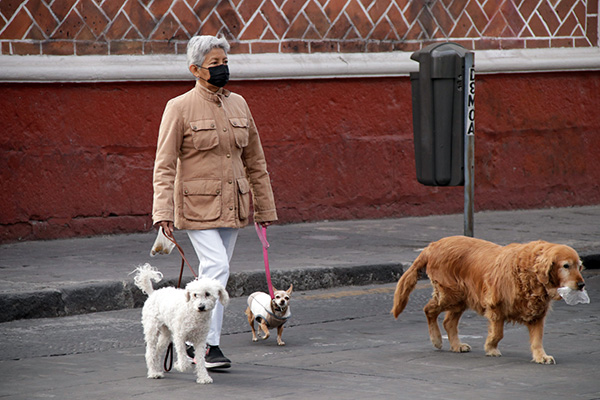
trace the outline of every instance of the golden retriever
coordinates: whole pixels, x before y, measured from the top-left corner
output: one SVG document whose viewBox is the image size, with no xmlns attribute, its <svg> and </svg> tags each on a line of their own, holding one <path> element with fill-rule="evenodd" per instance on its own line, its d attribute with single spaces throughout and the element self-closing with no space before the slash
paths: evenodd
<svg viewBox="0 0 600 400">
<path fill-rule="evenodd" d="M 550 308 L 551 300 L 560 300 L 557 288 L 568 287 L 573 290 L 582 290 L 585 285 L 581 272 L 583 267 L 577 252 L 569 246 L 540 241 L 502 246 L 483 240 L 454 235 L 429 244 L 399 280 L 395 292 L 392 313 L 395 318 L 405 309 L 411 291 L 415 288 L 420 270 L 425 268 L 433 287 L 432 297 L 424 308 L 427 319 L 431 342 L 439 350 L 442 346 L 442 339 L 437 320 L 440 313 L 446 312 L 443 325 L 448 334 L 451 350 L 455 352 L 468 352 L 471 348 L 468 344 L 460 342 L 458 332 L 459 319 L 466 309 L 472 309 L 489 320 L 485 351 L 487 356 L 502 356 L 497 345 L 503 337 L 504 322 L 520 323 L 528 326 L 533 362 L 544 364 L 555 364 L 554 358 L 545 353 L 542 342 L 545 317 Z"/>
</svg>

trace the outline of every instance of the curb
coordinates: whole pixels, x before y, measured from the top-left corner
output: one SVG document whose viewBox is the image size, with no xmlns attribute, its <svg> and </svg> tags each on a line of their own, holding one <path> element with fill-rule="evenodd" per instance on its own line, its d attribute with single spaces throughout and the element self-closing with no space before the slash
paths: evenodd
<svg viewBox="0 0 600 400">
<path fill-rule="evenodd" d="M 126 281 L 112 281 L 73 285 L 31 292 L 9 293 L 0 294 L 0 323 L 24 319 L 62 317 L 89 313 L 142 307 L 146 297 L 133 283 L 133 278 Z M 271 275 L 273 285 L 278 288 L 287 288 L 293 283 L 295 290 L 300 291 L 322 289 L 343 286 L 391 283 L 397 281 L 403 273 L 403 265 L 398 263 L 361 266 L 318 268 L 303 268 L 281 271 L 272 271 Z M 231 273 L 226 289 L 231 297 L 247 296 L 256 291 L 266 291 L 266 280 L 264 271 Z M 157 287 L 176 286 L 177 280 L 161 281 Z M 193 278 L 187 277 L 182 280 L 182 287 Z"/>
<path fill-rule="evenodd" d="M 125 281 L 114 281 L 85 283 L 38 291 L 0 294 L 0 323 L 23 319 L 62 317 L 89 313 L 142 307 L 146 297 L 133 283 L 133 278 Z M 391 283 L 396 282 L 410 264 L 394 263 L 340 267 L 318 267 L 271 271 L 272 282 L 275 287 L 286 289 L 293 283 L 295 291 L 323 289 L 344 286 L 355 286 Z M 256 291 L 267 291 L 264 271 L 236 272 L 231 274 L 226 288 L 231 298 L 247 296 Z M 580 254 L 586 269 L 600 269 L 600 254 Z M 176 286 L 177 280 L 161 281 L 156 287 Z M 183 277 L 182 286 L 189 282 L 192 277 Z M 426 279 L 424 274 L 420 279 Z"/>
</svg>

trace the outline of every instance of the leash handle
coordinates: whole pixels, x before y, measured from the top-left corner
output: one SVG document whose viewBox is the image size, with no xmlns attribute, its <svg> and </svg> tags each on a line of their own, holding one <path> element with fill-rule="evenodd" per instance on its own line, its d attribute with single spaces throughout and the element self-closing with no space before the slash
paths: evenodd
<svg viewBox="0 0 600 400">
<path fill-rule="evenodd" d="M 170 372 L 172 368 L 173 364 L 173 343 L 171 342 L 168 347 L 167 350 L 164 361 L 163 366 L 163 367 L 166 372 Z"/>
<path fill-rule="evenodd" d="M 267 250 L 270 246 L 267 240 L 266 235 L 266 227 L 259 224 L 260 223 L 255 222 L 255 228 L 259 238 L 262 244 L 263 248 L 267 248 Z"/>
<path fill-rule="evenodd" d="M 268 288 L 271 299 L 275 298 L 274 297 L 273 285 L 272 285 L 269 265 L 268 254 L 268 249 L 270 246 L 267 240 L 266 227 L 259 224 L 259 223 L 255 222 L 255 228 L 259 238 L 262 244 L 263 250 L 263 256 L 266 276 Z"/>
</svg>

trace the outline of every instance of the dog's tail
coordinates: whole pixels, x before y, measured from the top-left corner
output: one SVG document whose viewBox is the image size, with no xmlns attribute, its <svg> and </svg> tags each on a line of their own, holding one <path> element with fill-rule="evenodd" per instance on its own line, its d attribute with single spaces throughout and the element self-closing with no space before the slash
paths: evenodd
<svg viewBox="0 0 600 400">
<path fill-rule="evenodd" d="M 144 293 L 148 295 L 152 294 L 154 289 L 151 281 L 158 282 L 163 279 L 163 274 L 149 264 L 147 263 L 143 265 L 136 268 L 132 273 L 136 273 L 134 280 L 135 285 Z"/>
<path fill-rule="evenodd" d="M 406 272 L 402 275 L 397 284 L 394 296 L 393 307 L 391 312 L 395 318 L 403 311 L 407 304 L 410 294 L 414 289 L 417 283 L 419 276 L 419 271 L 427 266 L 428 254 L 428 250 L 427 248 L 421 252 L 421 253 Z"/>
</svg>

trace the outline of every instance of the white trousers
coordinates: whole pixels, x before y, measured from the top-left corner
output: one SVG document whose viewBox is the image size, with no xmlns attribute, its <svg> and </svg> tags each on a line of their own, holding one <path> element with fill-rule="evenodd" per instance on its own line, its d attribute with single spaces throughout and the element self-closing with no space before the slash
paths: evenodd
<svg viewBox="0 0 600 400">
<path fill-rule="evenodd" d="M 200 230 L 191 230 L 187 231 L 189 237 L 200 262 L 198 276 L 207 277 L 215 279 L 226 287 L 230 272 L 229 267 L 229 263 L 233 254 L 239 230 L 231 228 L 216 228 L 218 229 Z M 214 346 L 219 346 L 223 319 L 224 307 L 219 301 L 212 314 L 211 323 L 207 339 L 207 344 Z"/>
</svg>

